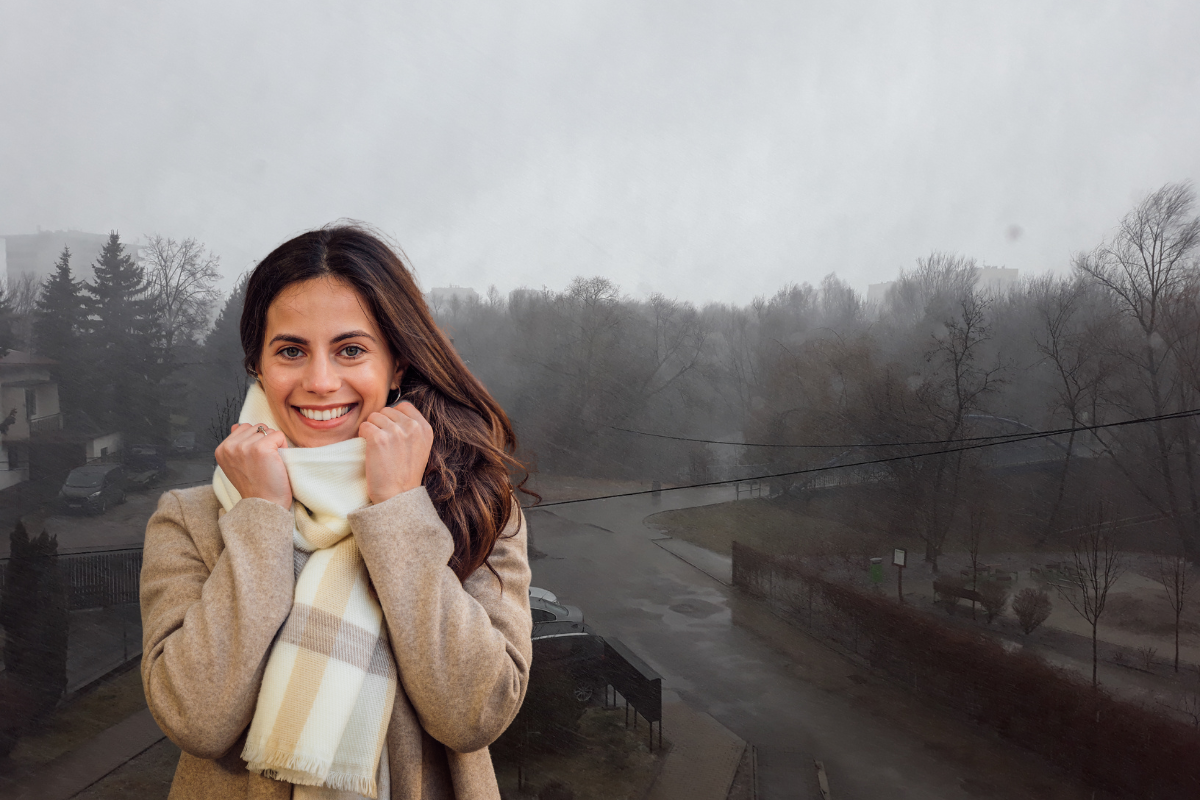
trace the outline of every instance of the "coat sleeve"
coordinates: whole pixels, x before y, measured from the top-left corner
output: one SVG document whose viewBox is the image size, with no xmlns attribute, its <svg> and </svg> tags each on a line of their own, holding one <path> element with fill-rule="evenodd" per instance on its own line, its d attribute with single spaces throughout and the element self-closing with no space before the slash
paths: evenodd
<svg viewBox="0 0 1200 800">
<path fill-rule="evenodd" d="M 532 656 L 532 621 L 528 592 L 531 580 L 525 519 L 514 497 L 512 518 L 498 540 L 488 561 L 503 579 L 503 593 L 495 575 L 483 564 L 461 584 L 448 562 L 455 551 L 453 535 L 440 518 L 423 485 L 347 516 L 381 603 L 402 687 L 427 733 L 453 750 L 463 753 L 482 749 L 496 740 L 515 718 L 525 698 Z"/>
<path fill-rule="evenodd" d="M 147 526 L 140 582 L 140 601 L 143 630 L 142 682 L 148 707 L 163 732 L 184 751 L 201 758 L 218 758 L 229 750 L 251 721 L 272 640 L 290 612 L 294 589 L 292 515 L 276 504 L 259 498 L 244 498 L 218 521 L 225 547 L 210 571 L 190 535 L 181 502 L 174 492 L 164 493 Z"/>
</svg>

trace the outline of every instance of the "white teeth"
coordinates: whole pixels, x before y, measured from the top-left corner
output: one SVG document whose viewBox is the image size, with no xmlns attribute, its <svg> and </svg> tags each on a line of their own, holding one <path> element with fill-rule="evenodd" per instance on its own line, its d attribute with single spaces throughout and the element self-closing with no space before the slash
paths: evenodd
<svg viewBox="0 0 1200 800">
<path fill-rule="evenodd" d="M 344 406 L 324 411 L 318 411 L 299 407 L 299 411 L 306 417 L 318 421 L 327 421 L 344 415 L 349 412 L 350 406 Z"/>
</svg>

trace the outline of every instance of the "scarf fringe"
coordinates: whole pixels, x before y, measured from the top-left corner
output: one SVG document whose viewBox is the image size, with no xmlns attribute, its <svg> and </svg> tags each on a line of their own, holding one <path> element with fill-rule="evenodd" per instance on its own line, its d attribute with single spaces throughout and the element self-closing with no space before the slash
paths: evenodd
<svg viewBox="0 0 1200 800">
<path fill-rule="evenodd" d="M 295 771 L 307 773 L 314 776 L 312 781 L 290 781 L 304 783 L 308 785 L 322 785 L 323 781 L 315 777 L 325 773 L 330 767 L 327 761 L 315 757 L 284 753 L 278 751 L 258 754 L 249 752 L 248 748 L 242 753 L 242 757 L 247 763 L 247 767 L 250 771 L 259 772 L 270 769 Z"/>
<path fill-rule="evenodd" d="M 317 779 L 314 775 L 322 773 L 327 766 L 323 760 L 311 757 L 274 752 L 252 760 L 243 755 L 248 770 L 275 779 L 297 784 L 327 787 L 340 790 L 353 791 L 371 798 L 377 798 L 378 788 L 375 778 L 343 772 L 330 771 L 324 780 Z M 283 778 L 279 777 L 277 770 L 285 770 L 304 774 L 298 774 Z"/>
</svg>

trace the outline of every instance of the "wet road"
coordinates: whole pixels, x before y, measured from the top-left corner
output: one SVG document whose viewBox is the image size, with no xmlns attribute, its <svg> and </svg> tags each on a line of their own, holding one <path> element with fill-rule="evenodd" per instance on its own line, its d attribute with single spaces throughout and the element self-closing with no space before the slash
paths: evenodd
<svg viewBox="0 0 1200 800">
<path fill-rule="evenodd" d="M 854 700 L 855 684 L 879 681 L 863 670 L 790 627 L 735 590 L 653 542 L 665 535 L 642 524 L 645 517 L 662 510 L 733 500 L 733 488 L 719 487 L 582 503 L 528 511 L 533 546 L 547 555 L 532 560 L 533 582 L 558 594 L 560 601 L 583 607 L 589 622 L 600 633 L 618 637 L 663 676 L 664 690 L 673 689 L 692 707 L 708 713 L 758 750 L 760 797 L 764 800 L 820 799 L 812 761 L 824 761 L 834 798 L 859 800 L 993 797 L 1076 796 L 1045 767 L 1008 776 L 1024 754 L 993 756 L 994 750 L 1014 750 L 978 728 L 957 721 L 927 737 L 886 718 L 879 705 Z M 964 769 L 964 748 L 969 762 L 991 758 L 990 765 Z M 884 686 L 878 692 L 904 695 L 902 690 Z M 957 758 L 944 757 L 948 748 L 958 751 Z"/>
</svg>

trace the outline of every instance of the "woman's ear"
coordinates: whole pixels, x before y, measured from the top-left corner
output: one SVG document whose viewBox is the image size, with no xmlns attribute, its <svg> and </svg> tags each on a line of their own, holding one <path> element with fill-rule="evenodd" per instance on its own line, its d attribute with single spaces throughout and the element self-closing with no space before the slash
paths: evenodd
<svg viewBox="0 0 1200 800">
<path fill-rule="evenodd" d="M 400 390 L 399 388 L 405 367 L 402 366 L 397 368 L 392 380 L 387 397 L 385 401 L 386 405 L 390 406 L 394 406 L 399 402 L 400 396 Z"/>
</svg>

